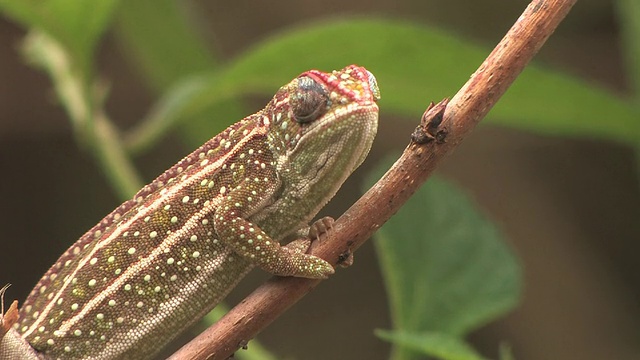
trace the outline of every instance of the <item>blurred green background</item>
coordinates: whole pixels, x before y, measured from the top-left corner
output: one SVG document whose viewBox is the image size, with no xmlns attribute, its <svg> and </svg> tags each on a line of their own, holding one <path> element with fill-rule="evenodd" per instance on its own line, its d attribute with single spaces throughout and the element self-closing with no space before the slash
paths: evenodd
<svg viewBox="0 0 640 360">
<path fill-rule="evenodd" d="M 117 205 L 130 190 L 108 169 L 110 143 L 102 150 L 92 147 L 91 125 L 71 122 L 47 75 L 29 65 L 22 53 L 26 24 L 31 23 L 66 41 L 82 88 L 90 95 L 89 105 L 105 112 L 118 129 L 132 130 L 124 140 L 137 155 L 134 162 L 146 183 L 226 126 L 261 108 L 277 88 L 307 68 L 332 69 L 358 62 L 376 74 L 382 93 L 379 134 L 369 159 L 320 215 L 337 216 L 360 196 L 363 182 L 384 156 L 402 151 L 428 102 L 452 96 L 523 11 L 526 1 L 323 1 L 271 2 L 249 1 L 102 1 L 61 17 L 49 16 L 64 7 L 65 1 L 51 1 L 34 13 L 21 12 L 8 0 L 1 0 L 0 37 L 0 218 L 0 284 L 13 283 L 7 298 L 24 299 L 35 282 L 68 246 Z M 487 119 L 439 169 L 439 175 L 455 185 L 495 224 L 523 267 L 520 303 L 508 315 L 474 330 L 468 340 L 485 357 L 498 358 L 498 344 L 508 343 L 517 359 L 638 359 L 640 355 L 640 269 L 638 264 L 640 204 L 636 146 L 640 141 L 640 94 L 640 11 L 634 0 L 614 1 L 580 0 L 528 69 Z M 259 336 L 263 344 L 281 359 L 387 359 L 391 346 L 373 335 L 373 329 L 392 328 L 383 278 L 371 244 L 356 253 L 355 265 L 321 286 Z M 267 276 L 255 270 L 227 301 L 235 304 Z M 427 238 L 441 233 L 427 229 L 420 231 Z M 427 199 L 447 201 L 432 191 Z M 150 129 L 136 126 L 151 118 Z M 38 61 L 32 45 L 29 59 Z M 405 241 L 393 235 L 387 243 Z"/>
</svg>

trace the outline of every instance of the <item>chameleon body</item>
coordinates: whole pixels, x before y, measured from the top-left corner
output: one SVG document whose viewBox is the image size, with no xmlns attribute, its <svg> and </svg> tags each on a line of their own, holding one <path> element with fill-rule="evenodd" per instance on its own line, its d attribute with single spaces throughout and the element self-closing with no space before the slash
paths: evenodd
<svg viewBox="0 0 640 360">
<path fill-rule="evenodd" d="M 354 65 L 329 73 L 312 70 L 302 74 L 280 89 L 264 109 L 234 124 L 176 164 L 103 219 L 66 251 L 37 284 L 20 309 L 20 321 L 14 328 L 39 354 L 48 359 L 143 359 L 151 357 L 174 337 L 215 307 L 253 266 L 257 266 L 275 275 L 315 278 L 324 278 L 335 271 L 328 262 L 306 253 L 309 242 L 300 239 L 284 247 L 279 242 L 306 235 L 308 224 L 367 155 L 377 130 L 379 91 L 374 76 L 364 68 Z"/>
</svg>

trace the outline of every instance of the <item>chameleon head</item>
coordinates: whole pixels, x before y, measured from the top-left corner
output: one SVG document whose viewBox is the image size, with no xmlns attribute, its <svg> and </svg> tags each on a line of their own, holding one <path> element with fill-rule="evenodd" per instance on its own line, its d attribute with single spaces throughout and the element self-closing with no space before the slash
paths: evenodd
<svg viewBox="0 0 640 360">
<path fill-rule="evenodd" d="M 366 68 L 352 65 L 341 70 L 326 73 L 315 70 L 307 71 L 279 90 L 273 102 L 272 144 L 278 144 L 277 149 L 272 149 L 279 154 L 278 168 L 288 168 L 296 183 L 308 185 L 305 191 L 331 197 L 344 181 L 364 160 L 369 151 L 377 131 L 378 115 L 378 107 L 376 101 L 380 99 L 380 92 L 375 78 Z M 332 184 L 331 189 L 324 187 L 321 183 Z"/>
<path fill-rule="evenodd" d="M 379 90 L 374 76 L 363 67 L 352 65 L 341 70 L 328 73 L 313 70 L 305 72 L 280 89 L 262 113 L 263 124 L 267 124 L 267 143 L 276 160 L 276 172 L 281 185 L 278 206 L 293 210 L 285 216 L 287 224 L 282 226 L 282 235 L 298 229 L 301 224 L 306 225 L 335 194 L 347 178 L 364 160 L 370 149 L 377 131 Z"/>
</svg>

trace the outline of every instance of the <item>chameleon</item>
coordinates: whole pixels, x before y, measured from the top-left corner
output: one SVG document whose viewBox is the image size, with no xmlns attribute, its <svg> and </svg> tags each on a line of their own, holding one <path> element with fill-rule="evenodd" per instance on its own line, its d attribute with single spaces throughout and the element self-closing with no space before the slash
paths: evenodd
<svg viewBox="0 0 640 360">
<path fill-rule="evenodd" d="M 327 73 L 316 70 L 306 71 L 279 89 L 264 109 L 239 121 L 208 141 L 144 187 L 130 200 L 123 203 L 87 232 L 61 256 L 36 285 L 19 310 L 19 319 L 12 329 L 35 350 L 39 359 L 149 359 L 177 335 L 214 308 L 252 268 L 258 267 L 274 275 L 324 279 L 335 272 L 327 261 L 308 254 L 310 222 L 366 157 L 377 131 L 379 90 L 375 76 L 363 67 L 351 65 L 341 70 Z"/>
</svg>

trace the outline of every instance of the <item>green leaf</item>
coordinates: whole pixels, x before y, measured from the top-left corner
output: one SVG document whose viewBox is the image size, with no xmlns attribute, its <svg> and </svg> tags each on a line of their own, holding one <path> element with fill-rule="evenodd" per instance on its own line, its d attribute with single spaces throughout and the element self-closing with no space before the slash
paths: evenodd
<svg viewBox="0 0 640 360">
<path fill-rule="evenodd" d="M 113 11 L 118 4 L 118 0 L 103 0 L 87 1 L 65 0 L 0 0 L 0 10 L 15 21 L 20 23 L 27 28 L 44 31 L 54 38 L 70 52 L 84 78 L 88 79 L 91 69 L 91 63 L 93 52 L 100 37 L 108 25 Z"/>
<path fill-rule="evenodd" d="M 416 122 L 430 101 L 453 95 L 476 69 L 490 51 L 465 42 L 451 34 L 435 28 L 387 20 L 350 19 L 320 23 L 302 28 L 295 28 L 273 36 L 249 51 L 221 71 L 194 79 L 202 86 L 192 97 L 181 102 L 172 101 L 173 94 L 183 94 L 182 87 L 193 88 L 193 84 L 181 83 L 168 93 L 163 101 L 174 106 L 168 114 L 192 114 L 226 99 L 249 93 L 258 93 L 270 96 L 281 86 L 303 71 L 312 68 L 324 70 L 338 69 L 352 63 L 364 65 L 376 75 L 381 88 L 382 98 L 380 105 L 383 119 L 390 112 L 409 116 L 409 121 Z M 623 101 L 604 89 L 558 72 L 532 65 L 522 75 L 489 115 L 489 122 L 545 134 L 575 136 L 585 136 L 632 144 L 640 140 L 640 124 L 637 120 L 639 114 L 630 103 Z M 175 117 L 165 120 L 172 124 L 179 119 Z M 327 44 L 331 44 L 331 51 L 327 51 Z"/>
<path fill-rule="evenodd" d="M 117 16 L 116 27 L 117 37 L 129 59 L 137 65 L 150 87 L 161 93 L 177 83 L 186 84 L 174 87 L 174 91 L 152 109 L 146 120 L 141 122 L 126 135 L 129 149 L 134 152 L 139 152 L 150 147 L 175 125 L 178 118 L 184 120 L 187 125 L 180 128 L 186 139 L 193 145 L 199 145 L 231 124 L 243 118 L 246 114 L 240 103 L 234 99 L 217 99 L 207 104 L 194 113 L 186 114 L 180 110 L 184 103 L 188 103 L 194 95 L 194 89 L 201 89 L 199 75 L 204 72 L 211 72 L 219 67 L 214 51 L 208 46 L 194 25 L 199 21 L 194 10 L 187 3 L 170 0 L 138 0 L 122 2 Z M 158 119 L 157 113 L 166 114 L 172 114 Z M 173 116 L 175 111 L 179 116 Z"/>
<path fill-rule="evenodd" d="M 485 360 L 477 352 L 463 341 L 457 337 L 442 333 L 430 332 L 415 334 L 400 332 L 377 330 L 376 335 L 395 344 L 412 350 L 419 354 L 426 355 L 445 360 Z"/>
<path fill-rule="evenodd" d="M 407 333 L 440 332 L 459 337 L 503 315 L 517 304 L 521 288 L 520 267 L 494 225 L 477 211 L 469 199 L 453 186 L 437 178 L 431 178 L 376 235 L 375 242 L 389 298 L 394 328 Z M 395 359 L 411 359 L 410 355 L 403 349 L 396 349 Z M 386 163 L 371 179 L 370 184 L 389 167 Z"/>
<path fill-rule="evenodd" d="M 212 49 L 208 47 L 194 27 L 191 14 L 190 9 L 186 3 L 172 0 L 135 0 L 137 1 L 123 1 L 116 15 L 115 27 L 117 38 L 130 58 L 135 61 L 138 67 L 149 83 L 156 90 L 164 90 L 179 79 L 199 72 L 210 71 L 216 68 L 218 63 Z"/>
</svg>

